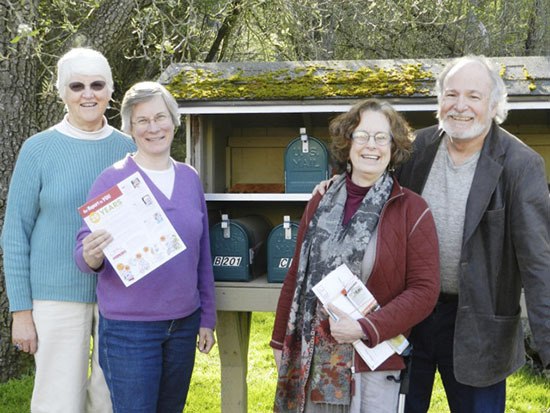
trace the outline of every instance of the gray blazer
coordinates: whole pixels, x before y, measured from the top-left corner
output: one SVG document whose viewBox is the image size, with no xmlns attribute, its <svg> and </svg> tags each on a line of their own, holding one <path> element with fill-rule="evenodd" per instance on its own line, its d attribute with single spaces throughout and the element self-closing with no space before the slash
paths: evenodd
<svg viewBox="0 0 550 413">
<path fill-rule="evenodd" d="M 458 382 L 479 387 L 488 386 L 503 380 L 524 364 L 525 358 L 523 334 L 520 318 L 520 298 L 522 285 L 524 288 L 530 325 L 544 366 L 550 366 L 550 199 L 542 157 L 508 132 L 494 124 L 484 142 L 467 201 L 459 275 L 459 299 L 454 338 L 454 372 Z M 421 194 L 443 134 L 437 125 L 417 132 L 413 156 L 398 172 L 400 184 Z"/>
</svg>

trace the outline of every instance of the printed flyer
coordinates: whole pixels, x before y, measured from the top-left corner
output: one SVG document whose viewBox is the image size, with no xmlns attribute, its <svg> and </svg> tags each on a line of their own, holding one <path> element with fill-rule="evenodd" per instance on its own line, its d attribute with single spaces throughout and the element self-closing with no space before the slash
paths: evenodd
<svg viewBox="0 0 550 413">
<path fill-rule="evenodd" d="M 346 264 L 342 264 L 328 274 L 318 283 L 313 288 L 314 292 L 332 318 L 337 321 L 338 317 L 327 308 L 328 304 L 331 304 L 343 311 L 356 320 L 361 318 L 373 311 L 377 311 L 380 307 L 375 298 L 365 285 L 358 277 L 354 275 Z M 395 353 L 401 354 L 407 347 L 409 343 L 407 339 L 402 335 L 398 336 L 380 343 L 374 347 L 368 347 L 363 341 L 359 340 L 352 343 L 354 347 L 362 358 L 373 371 L 389 357 Z"/>
<path fill-rule="evenodd" d="M 103 228 L 112 235 L 113 241 L 105 248 L 104 253 L 126 287 L 130 286 L 187 248 L 175 230 L 139 172 L 136 172 L 108 190 L 83 205 L 78 209 L 80 214 L 92 232 Z"/>
</svg>

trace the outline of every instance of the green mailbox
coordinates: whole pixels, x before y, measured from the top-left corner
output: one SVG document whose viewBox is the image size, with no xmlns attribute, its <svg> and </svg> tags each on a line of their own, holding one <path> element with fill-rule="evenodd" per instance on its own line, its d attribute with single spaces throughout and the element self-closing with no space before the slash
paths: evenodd
<svg viewBox="0 0 550 413">
<path fill-rule="evenodd" d="M 290 216 L 285 215 L 283 223 L 275 227 L 270 233 L 268 238 L 267 257 L 267 277 L 269 283 L 282 283 L 291 264 L 295 249 L 296 241 L 298 230 L 298 223 L 290 221 Z"/>
<path fill-rule="evenodd" d="M 209 233 L 214 277 L 216 281 L 248 281 L 266 272 L 267 248 L 266 241 L 272 226 L 268 219 L 258 214 L 230 220 L 228 215 L 224 214 L 221 221 L 211 227 Z"/>
<path fill-rule="evenodd" d="M 300 137 L 290 142 L 285 151 L 284 157 L 285 177 L 285 193 L 311 193 L 313 189 L 320 181 L 328 179 L 329 173 L 329 158 L 328 151 L 325 144 L 321 141 L 313 137 L 307 136 L 305 128 L 300 128 Z"/>
</svg>

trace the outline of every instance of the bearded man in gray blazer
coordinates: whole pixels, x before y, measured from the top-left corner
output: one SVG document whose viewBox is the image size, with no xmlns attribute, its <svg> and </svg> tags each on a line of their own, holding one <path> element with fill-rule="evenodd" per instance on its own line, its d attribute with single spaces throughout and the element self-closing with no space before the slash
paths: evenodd
<svg viewBox="0 0 550 413">
<path fill-rule="evenodd" d="M 407 413 L 428 412 L 435 371 L 439 369 L 452 413 L 504 413 L 506 378 L 525 363 L 525 354 L 522 328 L 520 320 L 520 297 L 523 286 L 531 330 L 544 366 L 550 366 L 550 202 L 543 158 L 498 125 L 506 119 L 506 88 L 497 70 L 483 56 L 467 56 L 451 62 L 442 72 L 437 83 L 439 125 L 418 131 L 412 159 L 398 172 L 400 183 L 420 194 L 427 200 L 435 219 L 439 240 L 441 267 L 441 295 L 435 310 L 428 318 L 414 328 L 411 337 L 413 351 L 409 393 L 406 404 Z"/>
</svg>

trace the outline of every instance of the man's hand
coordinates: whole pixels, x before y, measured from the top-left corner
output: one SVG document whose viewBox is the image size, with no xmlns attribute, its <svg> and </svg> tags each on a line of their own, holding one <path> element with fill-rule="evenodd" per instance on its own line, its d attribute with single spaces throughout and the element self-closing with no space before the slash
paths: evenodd
<svg viewBox="0 0 550 413">
<path fill-rule="evenodd" d="M 319 195 L 324 195 L 329 188 L 333 181 L 336 177 L 336 175 L 330 179 L 322 181 L 314 187 L 312 194 L 313 196 L 317 193 L 321 194 Z"/>
</svg>

